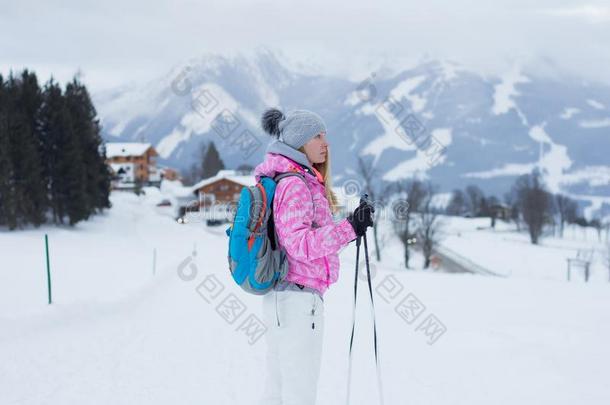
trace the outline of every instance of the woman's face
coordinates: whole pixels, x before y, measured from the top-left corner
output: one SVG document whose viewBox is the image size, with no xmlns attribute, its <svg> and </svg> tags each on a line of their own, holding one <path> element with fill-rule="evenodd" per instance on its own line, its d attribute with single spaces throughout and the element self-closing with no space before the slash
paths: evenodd
<svg viewBox="0 0 610 405">
<path fill-rule="evenodd" d="M 324 163 L 326 159 L 328 152 L 328 144 L 326 140 L 326 132 L 321 132 L 304 145 L 305 154 L 309 160 L 313 164 L 320 163 Z"/>
</svg>

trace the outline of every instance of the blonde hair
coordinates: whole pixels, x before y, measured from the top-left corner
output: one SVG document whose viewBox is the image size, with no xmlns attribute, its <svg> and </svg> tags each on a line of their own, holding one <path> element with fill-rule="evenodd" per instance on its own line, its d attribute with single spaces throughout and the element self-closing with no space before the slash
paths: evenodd
<svg viewBox="0 0 610 405">
<path fill-rule="evenodd" d="M 323 163 L 314 163 L 313 166 L 317 171 L 319 171 L 323 178 L 325 189 L 325 195 L 330 207 L 330 209 L 333 214 L 338 212 L 339 210 L 338 198 L 332 189 L 331 162 L 331 157 L 330 148 L 328 148 L 326 158 Z M 297 149 L 305 154 L 305 150 L 303 146 Z"/>
</svg>

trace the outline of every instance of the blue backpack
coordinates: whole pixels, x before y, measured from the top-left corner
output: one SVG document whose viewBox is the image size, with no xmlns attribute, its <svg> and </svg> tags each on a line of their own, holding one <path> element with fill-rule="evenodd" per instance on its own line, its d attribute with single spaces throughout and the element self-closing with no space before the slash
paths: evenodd
<svg viewBox="0 0 610 405">
<path fill-rule="evenodd" d="M 277 237 L 273 221 L 273 200 L 276 187 L 278 182 L 285 177 L 296 176 L 301 178 L 307 183 L 303 175 L 297 172 L 281 173 L 274 178 L 264 177 L 254 186 L 244 187 L 241 192 L 232 224 L 226 231 L 229 241 L 228 256 L 229 268 L 233 278 L 246 292 L 258 295 L 263 295 L 270 291 L 280 281 L 284 279 L 288 271 L 288 265 L 285 252 L 278 248 Z"/>
</svg>

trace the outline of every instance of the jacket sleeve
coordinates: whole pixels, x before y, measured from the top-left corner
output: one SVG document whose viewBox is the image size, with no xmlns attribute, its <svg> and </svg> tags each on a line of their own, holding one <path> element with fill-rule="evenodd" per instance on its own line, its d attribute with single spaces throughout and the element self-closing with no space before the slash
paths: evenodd
<svg viewBox="0 0 610 405">
<path fill-rule="evenodd" d="M 314 215 L 311 193 L 306 184 L 299 177 L 291 177 L 279 182 L 274 195 L 274 219 L 276 231 L 280 245 L 284 247 L 288 255 L 302 261 L 307 261 L 321 258 L 330 254 L 336 253 L 350 242 L 357 238 L 353 228 L 347 219 L 331 224 L 316 228 L 312 227 Z"/>
</svg>

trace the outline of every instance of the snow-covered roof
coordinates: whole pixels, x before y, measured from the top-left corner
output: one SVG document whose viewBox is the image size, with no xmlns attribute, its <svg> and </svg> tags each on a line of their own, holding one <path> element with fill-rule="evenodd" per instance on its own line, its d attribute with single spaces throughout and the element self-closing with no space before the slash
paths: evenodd
<svg viewBox="0 0 610 405">
<path fill-rule="evenodd" d="M 137 143 L 133 142 L 127 143 L 113 143 L 106 143 L 106 156 L 109 158 L 117 157 L 136 156 L 141 156 L 151 147 L 151 143 Z"/>
<path fill-rule="evenodd" d="M 245 186 L 252 186 L 256 184 L 256 178 L 252 175 L 243 175 L 237 174 L 236 170 L 220 170 L 216 175 L 210 178 L 205 179 L 195 184 L 191 188 L 193 192 L 207 185 L 215 182 L 222 179 L 226 179 L 241 184 Z"/>
</svg>

